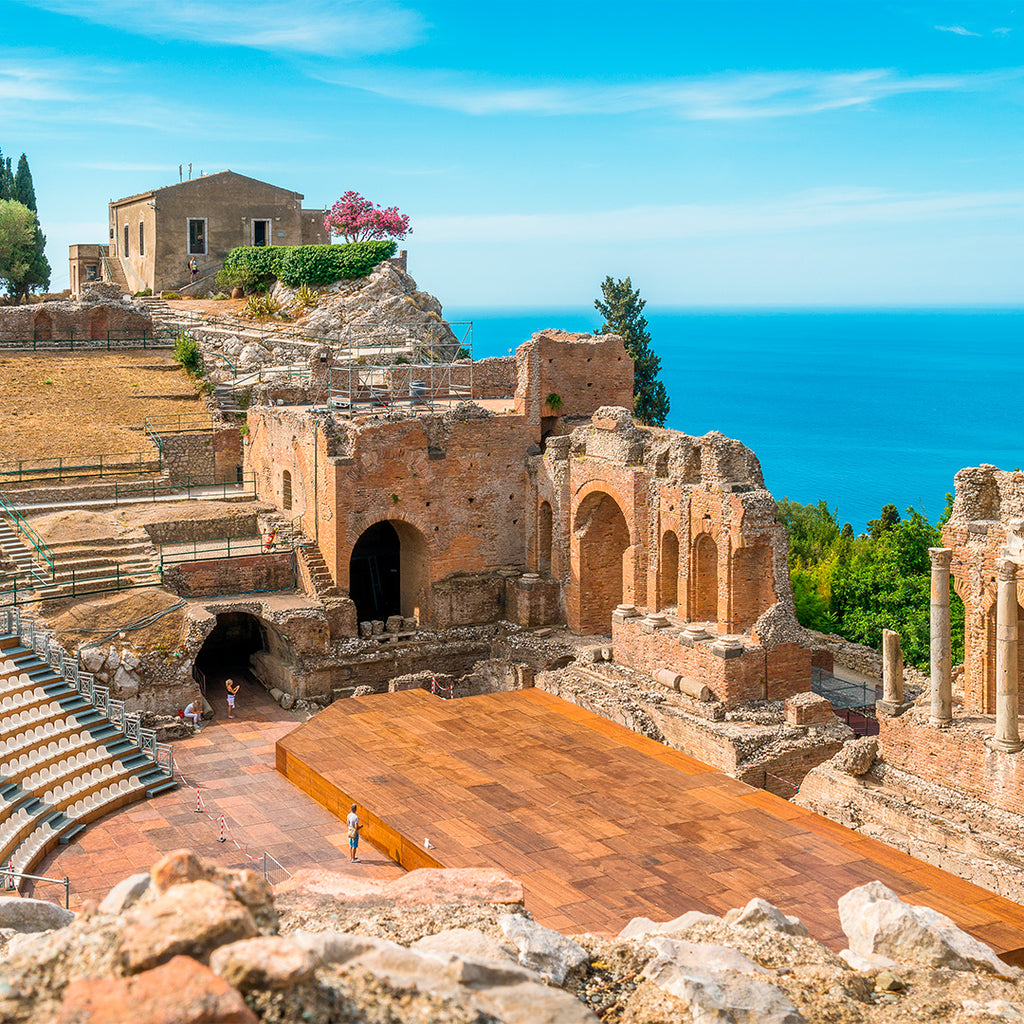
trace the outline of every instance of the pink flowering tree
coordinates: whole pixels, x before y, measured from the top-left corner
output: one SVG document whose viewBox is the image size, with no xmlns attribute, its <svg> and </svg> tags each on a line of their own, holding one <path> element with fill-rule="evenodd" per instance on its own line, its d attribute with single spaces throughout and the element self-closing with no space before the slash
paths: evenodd
<svg viewBox="0 0 1024 1024">
<path fill-rule="evenodd" d="M 408 216 L 400 213 L 396 207 L 381 208 L 353 190 L 349 190 L 334 203 L 324 220 L 324 227 L 330 234 L 343 237 L 346 242 L 390 238 L 401 239 L 411 232 Z"/>
</svg>

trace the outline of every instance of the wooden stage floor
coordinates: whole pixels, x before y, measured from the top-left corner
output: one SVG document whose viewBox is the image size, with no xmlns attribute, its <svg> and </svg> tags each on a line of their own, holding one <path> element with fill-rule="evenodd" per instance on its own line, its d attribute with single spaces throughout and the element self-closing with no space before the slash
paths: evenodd
<svg viewBox="0 0 1024 1024">
<path fill-rule="evenodd" d="M 339 701 L 277 741 L 277 769 L 295 784 L 341 817 L 357 802 L 365 838 L 405 866 L 496 867 L 523 880 L 529 908 L 539 922 L 562 931 L 616 933 L 634 915 L 665 921 L 693 909 L 720 914 L 758 895 L 803 920 L 815 937 L 837 949 L 846 947 L 835 904 L 844 892 L 877 878 L 909 902 L 934 906 L 1001 953 L 1024 948 L 1024 908 L 767 793 L 538 689 L 444 701 L 420 690 Z"/>
</svg>

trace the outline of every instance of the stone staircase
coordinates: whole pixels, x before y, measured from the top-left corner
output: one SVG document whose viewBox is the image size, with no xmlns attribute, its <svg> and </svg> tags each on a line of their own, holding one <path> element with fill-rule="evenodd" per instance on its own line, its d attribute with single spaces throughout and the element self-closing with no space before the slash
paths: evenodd
<svg viewBox="0 0 1024 1024">
<path fill-rule="evenodd" d="M 315 542 L 296 544 L 295 551 L 300 567 L 300 578 L 304 583 L 308 580 L 314 592 L 310 595 L 320 599 L 339 596 L 341 592 L 335 582 L 321 551 Z"/>
<path fill-rule="evenodd" d="M 137 716 L 126 715 L 123 702 L 111 701 L 107 690 L 96 685 L 62 649 L 28 623 L 28 635 L 16 610 L 0 611 L 0 868 L 26 873 L 56 845 L 70 842 L 87 824 L 117 808 L 175 787 L 171 749 L 155 742 L 155 734 L 140 728 Z"/>
<path fill-rule="evenodd" d="M 135 299 L 135 302 L 144 307 L 153 319 L 155 325 L 169 320 L 174 319 L 175 315 L 164 299 L 158 295 L 152 296 L 141 296 Z"/>
<path fill-rule="evenodd" d="M 0 515 L 0 550 L 8 567 L 0 570 L 0 595 L 17 580 L 19 586 L 47 585 L 50 579 L 49 567 L 43 564 L 18 530 L 7 516 Z"/>
<path fill-rule="evenodd" d="M 155 548 L 148 539 L 91 538 L 83 541 L 51 542 L 50 548 L 54 561 L 54 573 L 49 585 L 37 592 L 40 598 L 55 599 L 112 589 L 160 584 L 159 559 Z"/>
</svg>

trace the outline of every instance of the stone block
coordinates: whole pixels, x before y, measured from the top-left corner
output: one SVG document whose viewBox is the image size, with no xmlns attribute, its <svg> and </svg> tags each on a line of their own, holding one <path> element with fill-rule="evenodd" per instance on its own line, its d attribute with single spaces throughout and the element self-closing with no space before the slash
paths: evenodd
<svg viewBox="0 0 1024 1024">
<path fill-rule="evenodd" d="M 372 620 L 371 625 L 371 635 L 375 637 L 381 636 L 385 630 L 385 622 L 382 620 Z"/>
<path fill-rule="evenodd" d="M 403 617 L 399 615 L 394 615 L 387 618 L 385 624 L 385 631 L 390 634 L 396 634 L 401 632 L 403 627 Z"/>
<path fill-rule="evenodd" d="M 369 621 L 362 621 L 358 623 L 359 636 L 362 638 L 370 638 L 373 633 L 373 623 Z"/>
<path fill-rule="evenodd" d="M 795 727 L 822 724 L 831 724 L 835 719 L 834 711 L 830 702 L 822 696 L 807 692 L 788 697 L 785 701 L 785 712 L 787 724 Z"/>
</svg>

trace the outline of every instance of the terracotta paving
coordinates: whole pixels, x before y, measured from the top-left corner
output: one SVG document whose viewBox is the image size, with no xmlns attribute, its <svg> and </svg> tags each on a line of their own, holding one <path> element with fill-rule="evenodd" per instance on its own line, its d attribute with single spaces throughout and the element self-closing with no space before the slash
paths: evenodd
<svg viewBox="0 0 1024 1024">
<path fill-rule="evenodd" d="M 754 789 L 706 765 L 537 689 L 443 701 L 421 690 L 340 701 L 278 741 L 277 768 L 330 808 L 358 802 L 366 836 L 408 867 L 431 863 L 447 867 L 496 866 L 523 879 L 529 908 L 540 922 L 560 930 L 616 933 L 633 915 L 665 920 L 692 909 L 721 914 L 759 895 L 803 920 L 816 937 L 837 949 L 846 946 L 835 909 L 839 895 L 877 878 L 909 902 L 934 906 L 1001 953 L 1024 948 L 1024 908 L 761 790 Z"/>
<path fill-rule="evenodd" d="M 88 899 L 102 899 L 113 884 L 130 874 L 146 870 L 164 853 L 187 846 L 225 866 L 261 868 L 264 850 L 289 870 L 312 867 L 384 879 L 404 874 L 403 870 L 367 843 L 360 844 L 360 863 L 349 864 L 346 825 L 280 776 L 274 769 L 275 742 L 298 725 L 298 717 L 282 710 L 258 682 L 236 674 L 241 683 L 235 720 L 227 720 L 221 679 L 212 681 L 210 691 L 217 716 L 196 735 L 173 744 L 176 765 L 190 785 L 198 784 L 207 813 L 196 813 L 196 791 L 185 786 L 122 809 L 89 826 L 69 846 L 56 848 L 33 871 L 39 875 L 71 878 L 71 909 Z M 242 850 L 231 841 L 218 843 L 219 829 L 215 819 L 222 813 Z M 39 883 L 34 896 L 58 901 L 59 888 Z"/>
</svg>

